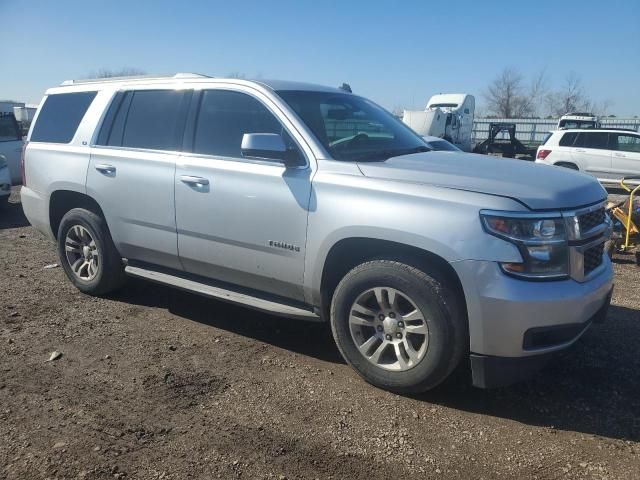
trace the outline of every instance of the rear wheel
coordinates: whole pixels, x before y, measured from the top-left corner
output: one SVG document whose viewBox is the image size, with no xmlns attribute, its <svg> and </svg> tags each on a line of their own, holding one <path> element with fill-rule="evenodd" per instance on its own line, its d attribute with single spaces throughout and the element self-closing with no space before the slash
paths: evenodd
<svg viewBox="0 0 640 480">
<path fill-rule="evenodd" d="M 376 260 L 359 265 L 346 275 L 335 290 L 331 307 L 331 324 L 334 337 L 340 351 L 349 364 L 367 381 L 379 387 L 402 393 L 425 391 L 434 387 L 444 380 L 459 363 L 467 347 L 466 320 L 459 304 L 459 299 L 441 275 L 426 272 L 406 264 L 388 260 Z"/>
<path fill-rule="evenodd" d="M 120 256 L 112 240 L 105 221 L 102 217 L 88 210 L 77 208 L 66 213 L 62 219 L 58 231 L 58 251 L 61 264 L 71 282 L 81 291 L 93 295 L 104 295 L 120 288 L 125 281 L 124 267 Z"/>
</svg>

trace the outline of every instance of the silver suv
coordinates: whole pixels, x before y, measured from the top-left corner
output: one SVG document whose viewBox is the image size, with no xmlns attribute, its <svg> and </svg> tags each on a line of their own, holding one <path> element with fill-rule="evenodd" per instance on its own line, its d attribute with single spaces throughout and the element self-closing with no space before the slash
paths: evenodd
<svg viewBox="0 0 640 480">
<path fill-rule="evenodd" d="M 611 228 L 603 207 L 607 194 L 593 177 L 563 169 L 554 169 L 525 162 L 446 151 L 431 151 L 424 140 L 379 106 L 366 99 L 339 89 L 290 82 L 219 79 L 182 73 L 173 77 L 64 82 L 62 86 L 48 90 L 31 127 L 24 157 L 23 207 L 30 223 L 57 242 L 61 263 L 69 279 L 83 292 L 102 296 L 124 286 L 127 274 L 288 317 L 329 322 L 341 354 L 370 383 L 399 392 L 425 391 L 441 383 L 466 356 L 470 356 L 474 385 L 485 387 L 504 385 L 531 375 L 555 352 L 570 346 L 593 322 L 604 319 L 612 291 L 612 267 L 602 248 Z"/>
</svg>

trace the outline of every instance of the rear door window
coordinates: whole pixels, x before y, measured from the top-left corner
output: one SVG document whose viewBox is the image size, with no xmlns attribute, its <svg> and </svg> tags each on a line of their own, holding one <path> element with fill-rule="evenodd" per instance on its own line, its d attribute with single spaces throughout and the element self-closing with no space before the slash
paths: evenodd
<svg viewBox="0 0 640 480">
<path fill-rule="evenodd" d="M 99 145 L 159 150 L 179 151 L 181 148 L 185 117 L 192 91 L 174 90 L 136 90 L 116 94 L 107 113 L 96 142 Z"/>
<path fill-rule="evenodd" d="M 605 132 L 580 132 L 577 137 L 574 143 L 573 147 L 578 147 L 596 149 L 609 149 L 608 138 L 609 133 Z"/>
<path fill-rule="evenodd" d="M 77 92 L 73 93 L 49 95 L 46 99 L 38 115 L 30 140 L 34 142 L 65 143 L 71 142 L 82 119 L 96 95 L 96 92 Z"/>
</svg>

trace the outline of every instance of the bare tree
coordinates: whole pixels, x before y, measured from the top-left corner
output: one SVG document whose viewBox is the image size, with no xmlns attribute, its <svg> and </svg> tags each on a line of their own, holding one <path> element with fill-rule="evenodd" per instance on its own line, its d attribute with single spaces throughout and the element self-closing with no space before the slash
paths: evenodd
<svg viewBox="0 0 640 480">
<path fill-rule="evenodd" d="M 104 78 L 119 77 L 134 76 L 143 75 L 147 73 L 140 69 L 132 67 L 124 67 L 117 70 L 112 70 L 104 68 L 100 69 L 96 72 L 91 74 L 90 77 L 95 78 Z"/>
<path fill-rule="evenodd" d="M 545 68 L 543 68 L 533 77 L 528 95 L 530 107 L 530 114 L 533 116 L 537 116 L 542 114 L 542 107 L 545 98 L 548 94 L 548 90 L 549 92 L 547 77 Z"/>
<path fill-rule="evenodd" d="M 560 116 L 569 112 L 580 111 L 589 112 L 593 110 L 594 105 L 592 101 L 585 93 L 581 78 L 575 72 L 571 72 L 565 77 L 565 81 L 559 91 L 552 92 L 547 95 L 547 101 L 549 113 L 556 116 Z"/>
<path fill-rule="evenodd" d="M 492 81 L 484 95 L 487 104 L 487 108 L 490 113 L 502 118 L 514 118 L 530 116 L 534 110 L 530 96 L 525 91 L 524 82 L 524 78 L 521 73 L 512 67 L 507 67 Z"/>
</svg>

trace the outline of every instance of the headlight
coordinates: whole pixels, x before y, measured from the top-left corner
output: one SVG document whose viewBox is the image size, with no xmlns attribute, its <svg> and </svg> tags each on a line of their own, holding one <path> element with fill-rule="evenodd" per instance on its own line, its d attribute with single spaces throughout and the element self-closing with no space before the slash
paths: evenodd
<svg viewBox="0 0 640 480">
<path fill-rule="evenodd" d="M 484 211 L 480 213 L 484 229 L 490 234 L 515 244 L 518 248 L 524 261 L 520 263 L 501 263 L 501 267 L 506 273 L 519 277 L 533 279 L 553 279 L 566 278 L 568 274 L 568 244 L 564 221 L 561 216 L 537 217 L 533 214 L 526 214 L 490 212 Z"/>
</svg>

